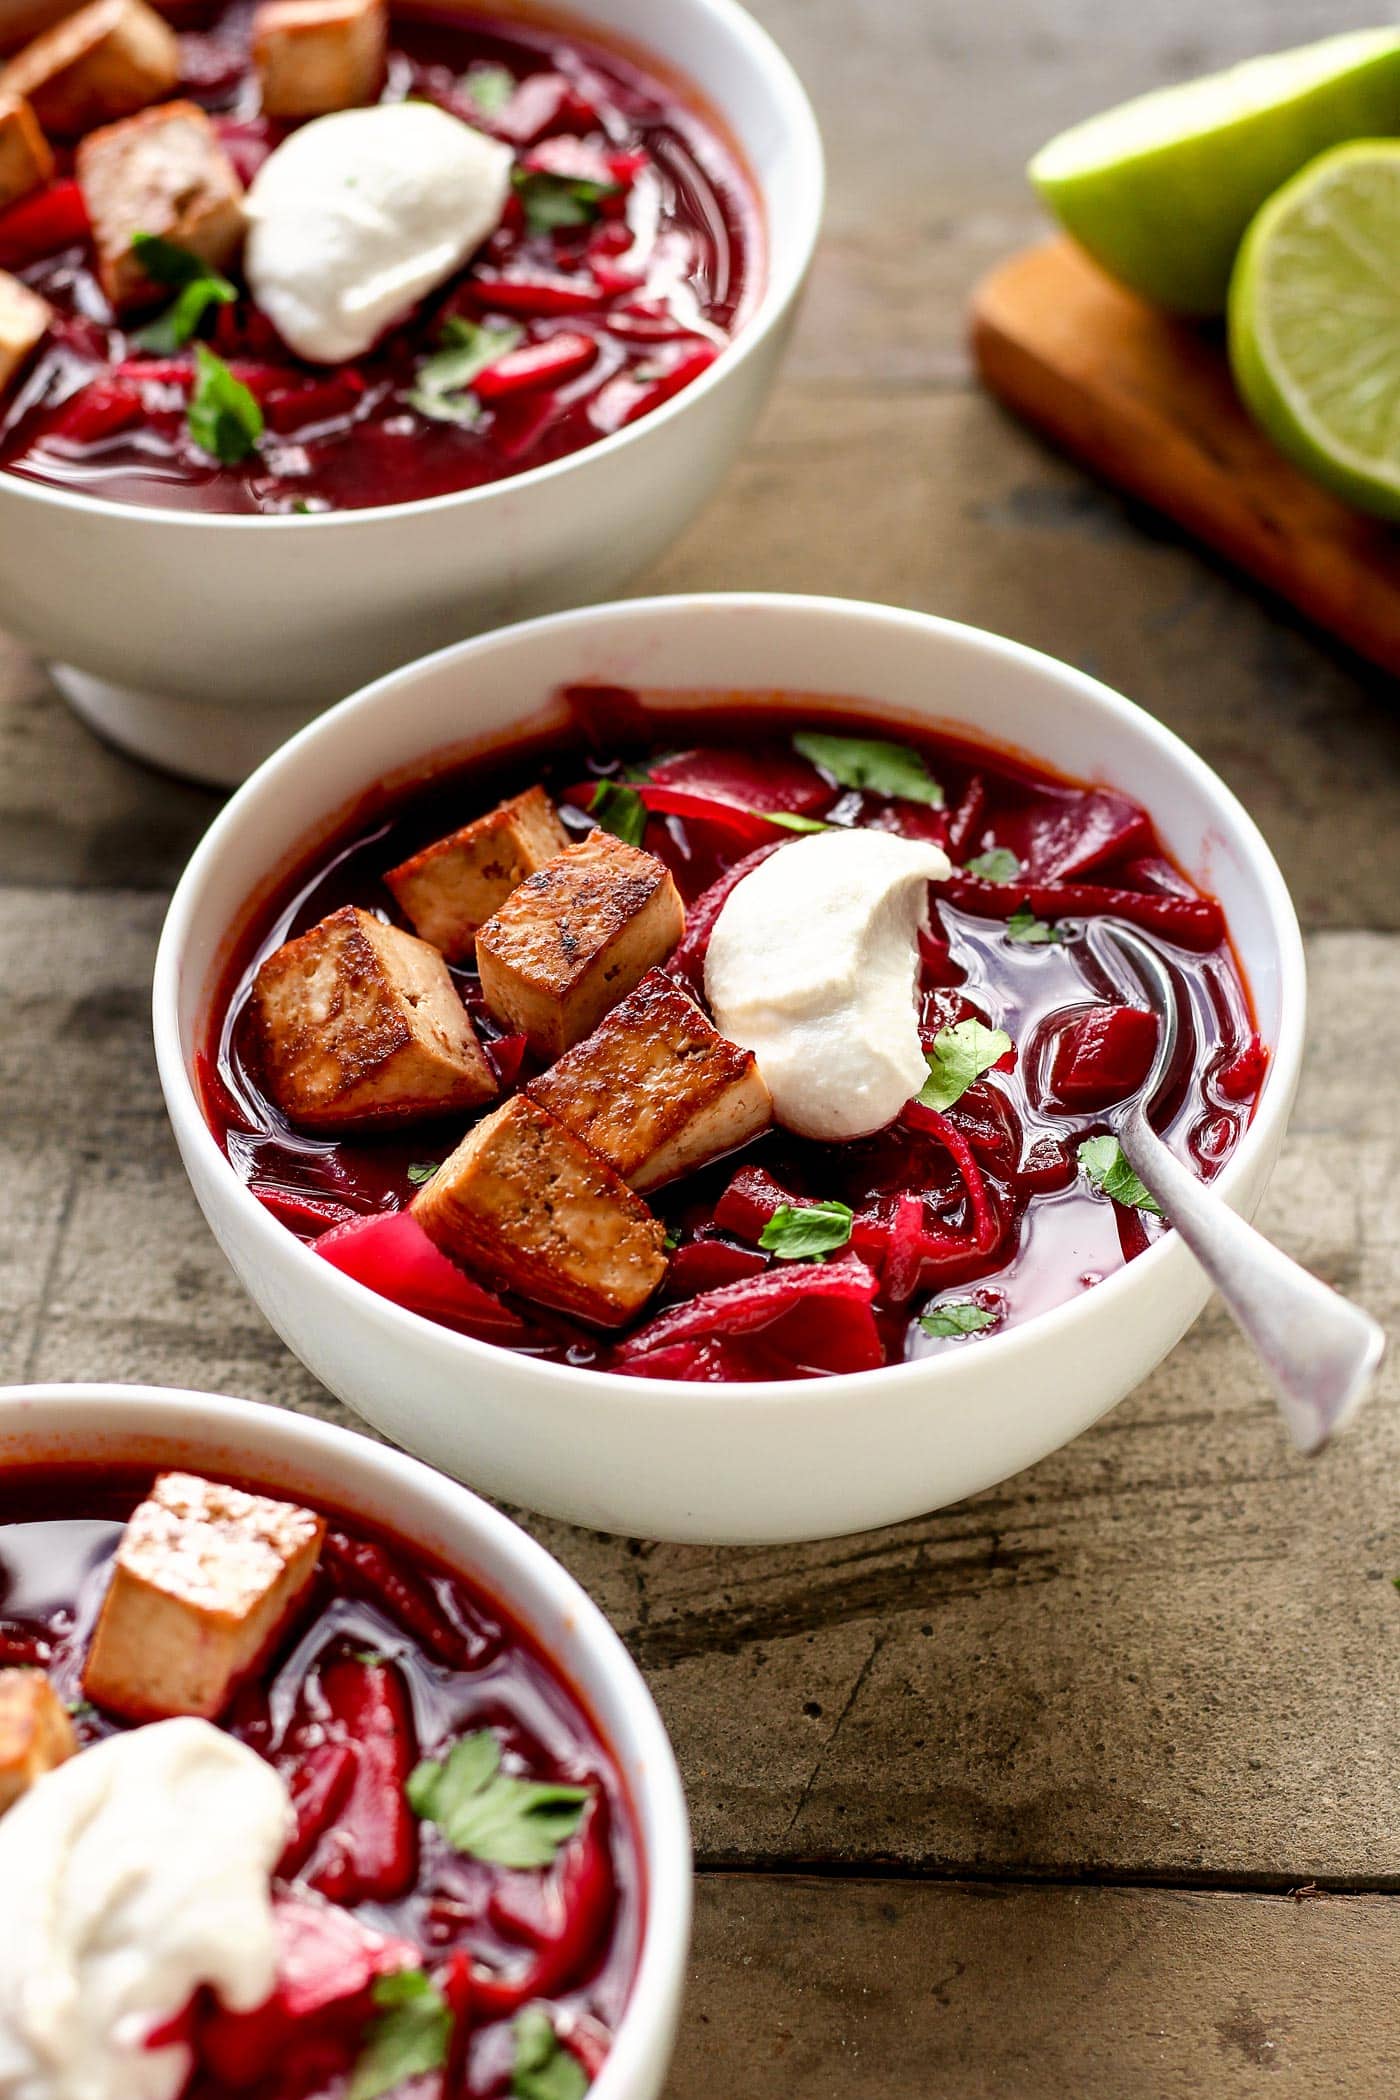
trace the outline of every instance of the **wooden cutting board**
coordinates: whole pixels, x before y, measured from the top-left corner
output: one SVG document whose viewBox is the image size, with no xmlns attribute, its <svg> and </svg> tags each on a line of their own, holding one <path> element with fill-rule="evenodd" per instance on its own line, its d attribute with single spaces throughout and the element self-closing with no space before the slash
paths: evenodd
<svg viewBox="0 0 1400 2100">
<path fill-rule="evenodd" d="M 1220 330 L 1166 318 L 1111 281 L 1066 240 L 1024 251 L 989 275 L 974 293 L 971 328 L 974 353 L 984 381 L 1009 407 L 1102 477 L 1165 515 L 1357 652 L 1393 673 L 1400 672 L 1400 531 L 1354 512 L 1294 469 L 1251 421 L 1234 392 Z"/>
</svg>

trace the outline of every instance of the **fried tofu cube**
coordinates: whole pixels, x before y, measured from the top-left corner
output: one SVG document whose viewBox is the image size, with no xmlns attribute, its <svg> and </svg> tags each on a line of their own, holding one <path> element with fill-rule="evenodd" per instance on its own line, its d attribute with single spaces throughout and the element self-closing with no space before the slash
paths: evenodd
<svg viewBox="0 0 1400 2100">
<path fill-rule="evenodd" d="M 261 85 L 263 113 L 280 119 L 310 117 L 374 102 L 383 80 L 387 43 L 387 7 L 384 0 L 263 0 L 252 18 L 252 54 Z"/>
<path fill-rule="evenodd" d="M 0 91 L 0 212 L 47 183 L 54 173 L 54 157 L 30 105 L 20 96 Z"/>
<path fill-rule="evenodd" d="M 741 1146 L 770 1125 L 773 1105 L 753 1054 L 720 1035 L 696 1002 L 660 970 L 654 970 L 581 1042 L 526 1088 L 526 1092 L 608 1163 L 635 1191 L 655 1188 Z"/>
<path fill-rule="evenodd" d="M 0 1668 L 0 1816 L 37 1780 L 72 1756 L 78 1748 L 70 1716 L 47 1676 L 36 1668 Z"/>
<path fill-rule="evenodd" d="M 450 963 L 468 962 L 474 957 L 477 932 L 525 878 L 568 847 L 568 837 L 548 796 L 536 785 L 400 864 L 386 874 L 385 882 L 420 936 L 435 945 Z"/>
<path fill-rule="evenodd" d="M 325 1520 L 306 1509 L 185 1473 L 163 1473 L 126 1524 L 85 1666 L 82 1689 L 102 1708 L 137 1721 L 188 1715 L 213 1720 L 223 1712 L 235 1688 L 273 1646 L 317 1568 Z"/>
<path fill-rule="evenodd" d="M 0 270 L 0 396 L 4 393 L 30 355 L 46 334 L 53 317 L 53 310 L 46 301 L 18 279 Z"/>
<path fill-rule="evenodd" d="M 39 35 L 16 55 L 4 74 L 4 91 L 27 99 L 45 132 L 72 137 L 142 109 L 172 92 L 180 76 L 179 45 L 172 28 L 143 0 L 94 0 Z"/>
<path fill-rule="evenodd" d="M 519 1094 L 479 1122 L 413 1201 L 413 1213 L 437 1247 L 483 1281 L 603 1327 L 618 1326 L 638 1312 L 658 1286 L 667 1268 L 662 1225 L 610 1167 L 538 1104 Z"/>
<path fill-rule="evenodd" d="M 263 1079 L 271 1098 L 295 1126 L 317 1131 L 341 1131 L 478 1107 L 497 1095 L 497 1080 L 440 954 L 430 945 L 358 908 L 348 905 L 271 954 L 256 973 L 251 1002 L 260 1039 Z"/>
<path fill-rule="evenodd" d="M 669 954 L 684 932 L 684 906 L 668 869 L 655 857 L 597 828 L 525 879 L 477 934 L 477 963 L 483 994 L 493 1013 L 524 1034 L 539 1054 L 552 1060 L 586 1036 L 609 1009 L 634 989 L 646 972 Z"/>
<path fill-rule="evenodd" d="M 233 260 L 244 234 L 243 187 L 206 112 L 189 101 L 176 101 L 95 131 L 79 144 L 74 165 L 92 226 L 101 283 L 114 308 L 121 309 L 172 297 L 170 286 L 156 283 L 146 273 L 133 246 L 133 236 L 144 233 L 167 240 L 219 270 Z"/>
</svg>

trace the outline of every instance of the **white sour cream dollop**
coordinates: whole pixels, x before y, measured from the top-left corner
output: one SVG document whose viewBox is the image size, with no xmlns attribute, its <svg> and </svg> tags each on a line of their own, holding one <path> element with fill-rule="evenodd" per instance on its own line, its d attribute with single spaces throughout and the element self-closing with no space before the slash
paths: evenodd
<svg viewBox="0 0 1400 2100">
<path fill-rule="evenodd" d="M 277 1957 L 269 1878 L 289 1834 L 290 1804 L 282 1778 L 254 1752 L 202 1720 L 181 1718 L 146 1726 L 91 1747 L 39 1780 L 0 1820 L 0 2094 L 7 2100 L 175 2100 L 189 2076 L 190 2052 L 184 2045 L 145 2049 L 144 2036 L 179 2013 L 199 1986 L 208 1984 L 231 2010 L 250 2010 L 271 1994 Z"/>
<path fill-rule="evenodd" d="M 313 362 L 338 363 L 362 354 L 394 322 L 462 265 L 499 223 L 511 188 L 511 149 L 427 103 L 402 103 L 342 111 L 317 119 L 292 133 L 259 169 L 249 192 L 245 273 L 255 300 L 293 351 Z"/>
<path fill-rule="evenodd" d="M 889 1124 L 929 1076 L 917 1025 L 918 932 L 929 925 L 927 884 L 952 872 L 941 848 L 874 830 L 833 830 L 786 845 L 741 881 L 723 906 L 710 938 L 705 971 L 706 995 L 720 1032 L 752 1051 L 773 1097 L 776 1121 L 798 1134 L 836 1142 L 866 1135 Z"/>
</svg>

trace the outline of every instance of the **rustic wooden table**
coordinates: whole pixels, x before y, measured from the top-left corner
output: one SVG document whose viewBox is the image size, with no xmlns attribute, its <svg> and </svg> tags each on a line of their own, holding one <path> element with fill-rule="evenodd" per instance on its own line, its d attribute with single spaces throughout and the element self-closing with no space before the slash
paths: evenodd
<svg viewBox="0 0 1400 2100">
<path fill-rule="evenodd" d="M 712 1551 L 628 1544 L 537 1521 L 529 1526 L 599 1597 L 649 1675 L 690 1788 L 701 1871 L 693 1981 L 671 2100 L 1034 2100 L 1392 2094 L 1400 2055 L 1400 1628 L 1396 1376 L 1340 1448 L 1309 1466 L 1289 1456 L 1248 1353 L 1214 1308 L 1152 1380 L 1099 1428 L 1033 1472 L 956 1509 L 877 1535 L 801 1549 Z M 1309 934 L 1314 1016 L 1303 1094 L 1263 1220 L 1288 1248 L 1393 1321 L 1400 1309 L 1400 1125 L 1393 1050 L 1400 977 L 1400 740 L 1386 689 L 1015 429 L 969 382 L 961 310 L 975 275 L 1036 230 L 1019 171 L 1029 149 L 1061 123 L 1130 89 L 1339 26 L 1326 0 L 1187 0 L 1153 11 L 1129 1 L 756 0 L 815 93 L 832 155 L 827 237 L 793 359 L 744 465 L 688 537 L 638 589 L 775 588 L 862 596 L 933 609 L 1001 630 L 1092 669 L 1181 731 L 1245 798 L 1282 861 Z M 33 662 L 0 653 L 0 1187 L 0 1377 L 184 1383 L 337 1415 L 244 1299 L 198 1216 L 169 1137 L 152 1066 L 146 1013 L 152 952 L 170 886 L 216 803 L 105 752 L 70 719 Z"/>
</svg>

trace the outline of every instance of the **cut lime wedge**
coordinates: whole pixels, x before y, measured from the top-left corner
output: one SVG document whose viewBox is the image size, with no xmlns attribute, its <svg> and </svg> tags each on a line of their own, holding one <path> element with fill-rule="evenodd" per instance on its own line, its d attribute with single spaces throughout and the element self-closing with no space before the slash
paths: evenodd
<svg viewBox="0 0 1400 2100">
<path fill-rule="evenodd" d="M 1146 95 L 1078 125 L 1051 141 L 1030 164 L 1029 175 L 1050 210 L 1101 266 L 1155 304 L 1187 314 L 1222 312 L 1237 248 L 1251 219 L 1269 196 L 1316 155 L 1350 139 L 1400 133 L 1400 30 L 1389 28 L 1334 36 L 1318 43 L 1246 62 L 1222 73 Z"/>
<path fill-rule="evenodd" d="M 1400 141 L 1360 141 L 1323 154 L 1269 201 L 1248 230 L 1232 280 L 1229 311 L 1230 353 L 1237 385 L 1250 410 L 1282 451 L 1312 476 L 1355 504 L 1391 520 L 1400 519 Z"/>
</svg>

